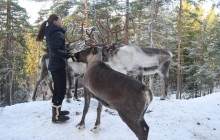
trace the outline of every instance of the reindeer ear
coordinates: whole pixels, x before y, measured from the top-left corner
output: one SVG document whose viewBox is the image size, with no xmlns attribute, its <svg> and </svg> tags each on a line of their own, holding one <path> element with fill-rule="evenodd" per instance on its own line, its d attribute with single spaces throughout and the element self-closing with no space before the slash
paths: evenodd
<svg viewBox="0 0 220 140">
<path fill-rule="evenodd" d="M 98 48 L 97 47 L 93 47 L 92 50 L 92 54 L 97 54 L 98 52 Z"/>
</svg>

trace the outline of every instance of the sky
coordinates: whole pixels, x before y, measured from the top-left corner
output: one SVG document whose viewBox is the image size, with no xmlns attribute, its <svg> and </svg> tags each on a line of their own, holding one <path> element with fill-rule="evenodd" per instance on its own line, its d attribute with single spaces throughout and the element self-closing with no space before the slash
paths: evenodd
<svg viewBox="0 0 220 140">
<path fill-rule="evenodd" d="M 35 24 L 33 23 L 37 20 L 38 14 L 38 13 L 41 9 L 45 9 L 50 7 L 52 4 L 52 0 L 36 2 L 32 0 L 18 0 L 18 4 L 22 7 L 25 8 L 30 18 L 29 21 L 31 24 Z M 211 1 L 210 2 L 205 4 L 204 7 L 206 9 L 208 9 L 205 11 L 208 11 L 209 7 L 210 8 L 212 4 Z"/>
<path fill-rule="evenodd" d="M 60 124 L 51 123 L 51 101 L 39 101 L 40 97 L 39 96 L 38 101 L 18 104 L 4 107 L 0 107 L 0 140 L 138 140 L 134 134 L 120 118 L 116 111 L 104 107 L 102 112 L 100 130 L 96 133 L 90 130 L 94 127 L 96 115 L 97 101 L 92 98 L 90 106 L 85 122 L 85 129 L 80 130 L 75 126 L 80 122 L 84 104 L 84 99 L 81 98 L 81 101 L 73 101 L 68 104 L 65 100 L 63 104 L 63 109 L 71 111 L 69 115 L 70 119 L 66 123 Z M 147 123 L 150 128 L 149 133 L 148 140 L 220 140 L 220 92 L 215 92 L 215 93 L 198 98 L 187 100 L 176 100 L 173 94 L 170 99 L 164 100 L 160 100 L 156 96 L 151 103 L 144 117 Z"/>
<path fill-rule="evenodd" d="M 25 8 L 30 18 L 29 21 L 31 24 L 35 24 L 33 23 L 37 20 L 38 16 L 38 12 L 42 9 L 45 9 L 50 7 L 52 5 L 52 1 L 50 0 L 46 1 L 36 2 L 32 0 L 18 0 L 18 4 L 22 7 Z"/>
</svg>

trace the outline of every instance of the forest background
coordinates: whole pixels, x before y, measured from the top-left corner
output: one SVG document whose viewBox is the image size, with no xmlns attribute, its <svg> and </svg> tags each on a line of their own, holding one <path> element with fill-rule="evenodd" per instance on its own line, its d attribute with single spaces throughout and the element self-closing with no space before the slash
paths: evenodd
<svg viewBox="0 0 220 140">
<path fill-rule="evenodd" d="M 104 27 L 112 27 L 118 24 L 124 30 L 120 33 L 120 37 L 124 39 L 124 44 L 135 44 L 140 47 L 155 47 L 164 49 L 172 52 L 173 58 L 170 70 L 169 94 L 176 94 L 176 99 L 186 99 L 198 97 L 210 94 L 220 85 L 220 18 L 218 9 L 220 5 L 220 0 L 211 0 L 213 6 L 208 10 L 204 7 L 210 0 L 90 0 L 51 0 L 51 4 L 50 8 L 41 9 L 38 13 L 38 17 L 34 24 L 30 24 L 28 14 L 25 9 L 20 6 L 17 0 L 0 0 L 0 93 L 0 106 L 4 106 L 29 101 L 32 92 L 39 73 L 39 62 L 40 58 L 45 52 L 45 42 L 41 43 L 34 41 L 40 25 L 51 13 L 56 13 L 62 16 L 64 27 L 68 32 L 71 26 L 77 27 L 80 31 L 80 25 L 84 20 L 84 28 L 93 27 L 97 25 L 97 18 Z M 154 93 L 159 95 L 161 88 L 161 79 L 156 74 L 154 86 Z M 68 38 L 75 39 L 81 35 L 77 30 L 72 34 L 68 33 Z M 31 0 L 39 2 L 44 0 Z M 86 39 L 86 35 L 82 38 Z"/>
</svg>

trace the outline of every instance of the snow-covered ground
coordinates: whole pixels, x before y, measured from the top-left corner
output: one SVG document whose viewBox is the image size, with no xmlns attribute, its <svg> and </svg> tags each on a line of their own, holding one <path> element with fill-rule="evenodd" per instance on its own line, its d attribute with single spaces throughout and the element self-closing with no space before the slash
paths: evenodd
<svg viewBox="0 0 220 140">
<path fill-rule="evenodd" d="M 81 102 L 73 101 L 70 103 L 64 102 L 62 108 L 70 111 L 70 120 L 63 124 L 55 124 L 51 122 L 51 101 L 38 101 L 13 105 L 2 108 L 0 108 L 0 140 L 136 140 L 137 138 L 134 134 L 119 117 L 116 112 L 110 109 L 104 108 L 103 109 L 101 120 L 101 129 L 97 134 L 91 131 L 94 125 L 96 117 L 96 109 L 97 103 L 94 99 L 91 102 L 90 108 L 86 118 L 86 125 L 84 130 L 80 130 L 75 126 L 79 123 L 82 114 L 76 116 L 76 112 L 82 112 L 84 103 L 83 98 Z M 145 119 L 150 128 L 148 140 L 153 140 L 220 140 L 220 92 L 199 98 L 188 100 L 181 100 L 171 99 L 163 101 L 159 100 L 159 98 L 154 98 L 148 109 L 148 113 L 145 114 Z"/>
</svg>

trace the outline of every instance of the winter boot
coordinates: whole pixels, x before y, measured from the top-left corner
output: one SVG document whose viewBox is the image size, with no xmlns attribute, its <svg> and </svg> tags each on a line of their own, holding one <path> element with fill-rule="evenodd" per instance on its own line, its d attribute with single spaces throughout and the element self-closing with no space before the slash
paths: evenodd
<svg viewBox="0 0 220 140">
<path fill-rule="evenodd" d="M 60 115 L 65 116 L 63 115 L 68 115 L 69 113 L 69 111 L 67 111 L 63 110 L 65 111 L 60 111 Z"/>
<path fill-rule="evenodd" d="M 59 122 L 64 122 L 70 119 L 68 116 L 62 115 L 61 114 L 61 106 L 62 105 L 58 106 L 53 105 L 52 108 L 52 122 L 58 123 Z"/>
</svg>

